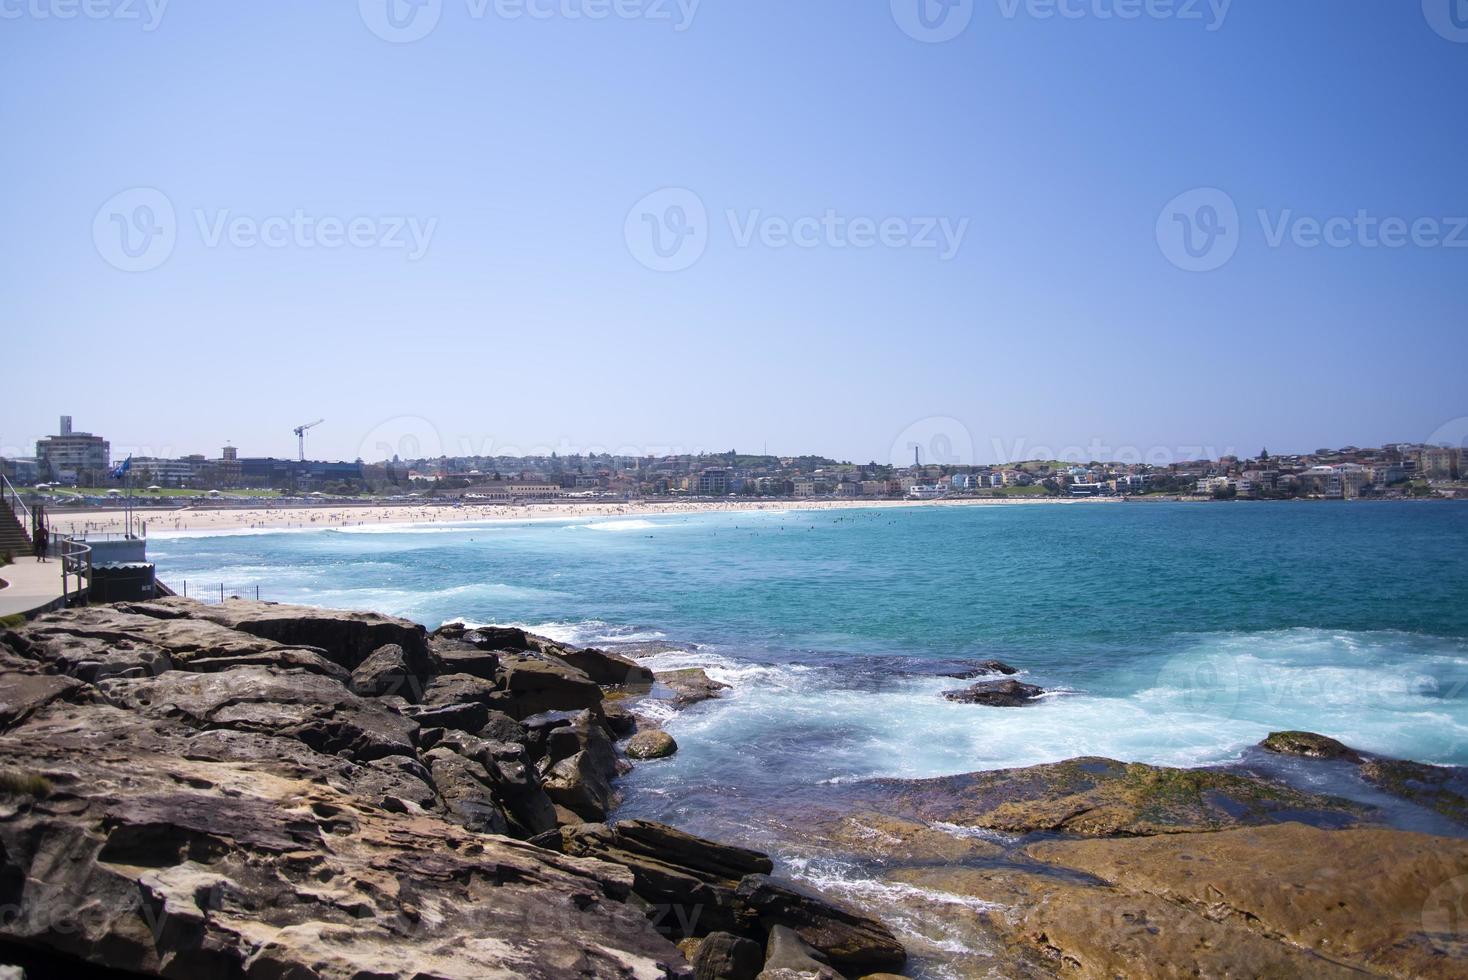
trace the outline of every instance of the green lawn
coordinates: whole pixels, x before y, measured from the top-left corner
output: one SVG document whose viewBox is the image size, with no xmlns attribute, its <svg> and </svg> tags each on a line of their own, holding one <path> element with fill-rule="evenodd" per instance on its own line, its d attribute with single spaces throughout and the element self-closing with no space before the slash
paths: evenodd
<svg viewBox="0 0 1468 980">
<path fill-rule="evenodd" d="M 995 488 L 993 492 L 998 496 L 1011 497 L 1044 496 L 1046 492 L 1045 488 L 1038 484 L 1033 485 Z"/>
</svg>

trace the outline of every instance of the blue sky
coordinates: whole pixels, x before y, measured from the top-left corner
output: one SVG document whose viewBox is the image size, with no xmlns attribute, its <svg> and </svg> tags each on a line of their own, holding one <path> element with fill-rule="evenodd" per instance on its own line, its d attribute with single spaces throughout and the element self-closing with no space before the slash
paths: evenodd
<svg viewBox="0 0 1468 980">
<path fill-rule="evenodd" d="M 916 0 L 498 0 L 436 0 L 386 21 L 383 0 L 222 4 L 98 0 L 80 17 L 81 0 L 0 0 L 0 305 L 7 364 L 0 446 L 13 453 L 54 428 L 59 413 L 140 453 L 215 453 L 228 438 L 247 455 L 292 453 L 291 426 L 320 417 L 311 454 L 344 459 L 407 439 L 448 452 L 553 449 L 805 451 L 884 461 L 908 434 L 937 435 L 978 461 L 1074 447 L 1180 455 L 1424 439 L 1468 411 L 1468 220 L 1468 106 L 1468 0 L 1453 21 L 1447 0 L 1154 0 L 963 0 L 945 22 L 934 0 L 926 21 L 957 35 L 937 44 L 916 25 Z M 1190 260 L 1177 238 L 1219 199 L 1235 206 L 1213 248 Z M 1395 219 L 1418 232 L 1400 247 L 1372 247 L 1375 222 Z M 1311 224 L 1342 216 L 1333 245 L 1312 246 Z M 685 249 L 659 259 L 652 231 Z"/>
</svg>

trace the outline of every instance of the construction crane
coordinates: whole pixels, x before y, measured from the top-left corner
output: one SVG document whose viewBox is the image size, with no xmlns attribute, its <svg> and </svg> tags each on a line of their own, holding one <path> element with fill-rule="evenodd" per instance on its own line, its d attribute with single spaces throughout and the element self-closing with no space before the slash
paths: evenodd
<svg viewBox="0 0 1468 980">
<path fill-rule="evenodd" d="M 312 422 L 303 424 L 294 428 L 293 431 L 298 438 L 298 445 L 299 461 L 305 462 L 305 435 L 307 431 L 324 422 L 324 419 L 319 419 Z"/>
</svg>

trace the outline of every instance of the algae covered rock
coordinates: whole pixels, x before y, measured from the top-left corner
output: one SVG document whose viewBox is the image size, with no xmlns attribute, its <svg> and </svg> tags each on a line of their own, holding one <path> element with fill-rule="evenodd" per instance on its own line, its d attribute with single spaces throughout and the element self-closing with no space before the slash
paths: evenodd
<svg viewBox="0 0 1468 980">
<path fill-rule="evenodd" d="M 627 755 L 636 759 L 659 759 L 673 755 L 678 749 L 677 742 L 672 736 L 661 730 L 649 730 L 634 735 L 629 741 L 626 748 Z"/>
<path fill-rule="evenodd" d="M 1308 732 L 1285 731 L 1272 733 L 1259 744 L 1262 749 L 1279 754 L 1292 755 L 1315 759 L 1361 762 L 1361 756 L 1354 750 L 1333 738 Z"/>
</svg>

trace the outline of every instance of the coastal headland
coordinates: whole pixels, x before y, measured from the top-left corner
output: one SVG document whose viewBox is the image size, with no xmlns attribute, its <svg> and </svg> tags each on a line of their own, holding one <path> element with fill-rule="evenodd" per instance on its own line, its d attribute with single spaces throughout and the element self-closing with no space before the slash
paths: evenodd
<svg viewBox="0 0 1468 980">
<path fill-rule="evenodd" d="M 785 851 L 836 856 L 866 872 L 838 895 L 741 841 L 704 841 L 665 823 L 618 819 L 621 777 L 680 751 L 658 722 L 672 712 L 709 710 L 730 691 L 695 667 L 657 675 L 633 657 L 554 642 L 515 628 L 448 624 L 435 631 L 392 617 L 234 600 L 214 605 L 176 598 L 52 612 L 0 633 L 0 954 L 38 975 L 86 976 L 100 966 L 147 976 L 659 978 L 719 980 L 831 980 L 884 977 L 1462 976 L 1468 966 L 1468 787 L 1463 770 L 1380 758 L 1310 732 L 1271 735 L 1244 766 L 1181 770 L 1096 758 L 931 779 L 881 779 L 834 787 L 788 827 Z M 1003 685 L 1009 665 L 977 660 L 961 681 Z M 1324 795 L 1329 776 L 1371 786 L 1371 798 Z M 1034 710 L 977 700 L 973 711 Z"/>
</svg>

